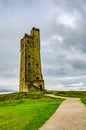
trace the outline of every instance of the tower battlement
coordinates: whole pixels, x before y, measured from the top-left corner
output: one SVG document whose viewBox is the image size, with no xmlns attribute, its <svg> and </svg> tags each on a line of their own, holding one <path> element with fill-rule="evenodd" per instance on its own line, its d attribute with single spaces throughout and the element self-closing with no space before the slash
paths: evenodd
<svg viewBox="0 0 86 130">
<path fill-rule="evenodd" d="M 26 34 L 24 36 L 21 40 L 20 43 L 20 50 L 21 54 L 20 65 L 20 91 L 22 92 L 33 90 L 43 90 L 44 88 L 44 82 L 42 74 L 41 65 L 40 50 L 40 30 L 36 28 L 33 27 L 30 33 L 30 35 Z"/>
</svg>

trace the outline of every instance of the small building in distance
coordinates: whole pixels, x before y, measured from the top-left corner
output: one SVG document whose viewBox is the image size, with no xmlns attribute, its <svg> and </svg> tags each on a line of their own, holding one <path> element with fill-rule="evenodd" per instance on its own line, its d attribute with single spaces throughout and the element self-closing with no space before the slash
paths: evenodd
<svg viewBox="0 0 86 130">
<path fill-rule="evenodd" d="M 32 28 L 31 33 L 30 31 L 30 35 L 26 34 L 24 36 L 21 40 L 20 43 L 20 51 L 21 55 L 20 64 L 20 92 L 27 92 L 31 90 L 42 90 L 40 91 L 44 90 L 44 82 L 42 74 L 41 64 L 40 51 L 40 30 L 36 28 Z"/>
</svg>

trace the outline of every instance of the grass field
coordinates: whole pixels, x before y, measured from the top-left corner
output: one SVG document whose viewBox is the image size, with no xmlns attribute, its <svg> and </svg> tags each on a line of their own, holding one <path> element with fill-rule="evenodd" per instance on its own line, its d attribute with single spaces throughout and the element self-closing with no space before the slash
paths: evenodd
<svg viewBox="0 0 86 130">
<path fill-rule="evenodd" d="M 47 91 L 47 94 L 53 94 L 58 96 L 67 97 L 80 98 L 82 103 L 85 105 L 86 105 L 86 91 Z"/>
<path fill-rule="evenodd" d="M 86 91 L 49 91 L 46 93 L 50 93 L 58 96 L 68 97 L 81 98 L 86 98 Z"/>
<path fill-rule="evenodd" d="M 82 98 L 81 100 L 84 105 L 86 106 L 86 98 Z"/>
<path fill-rule="evenodd" d="M 19 92 L 15 93 L 7 94 L 0 95 L 0 102 L 3 101 L 10 101 L 24 99 L 39 99 L 43 97 L 44 96 L 42 92 L 38 91 L 40 92 L 34 92 L 36 91 L 32 92 Z"/>
<path fill-rule="evenodd" d="M 64 100 L 62 99 L 55 99 L 44 97 L 42 93 L 21 93 L 23 94 L 19 93 L 20 94 L 16 93 L 18 94 L 8 94 L 6 100 L 3 94 L 4 99 L 0 97 L 0 99 L 4 100 L 1 102 L 0 103 L 0 130 L 38 130 L 45 122 L 45 121 L 49 119 L 49 118 L 55 111 L 61 103 Z M 20 97 L 18 96 L 21 95 Z M 10 102 L 9 100 L 10 98 Z M 12 96 L 9 96 L 10 95 Z M 14 96 L 15 95 L 17 96 Z M 16 98 L 13 98 L 14 97 Z"/>
</svg>

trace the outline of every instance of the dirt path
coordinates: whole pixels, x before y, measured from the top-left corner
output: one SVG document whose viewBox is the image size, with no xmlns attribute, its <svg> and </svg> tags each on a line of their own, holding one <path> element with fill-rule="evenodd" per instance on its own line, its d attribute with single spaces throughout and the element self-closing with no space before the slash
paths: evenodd
<svg viewBox="0 0 86 130">
<path fill-rule="evenodd" d="M 86 130 L 86 107 L 81 103 L 80 99 L 72 98 L 66 98 L 66 100 L 62 103 L 58 109 L 50 119 L 38 130 Z"/>
</svg>

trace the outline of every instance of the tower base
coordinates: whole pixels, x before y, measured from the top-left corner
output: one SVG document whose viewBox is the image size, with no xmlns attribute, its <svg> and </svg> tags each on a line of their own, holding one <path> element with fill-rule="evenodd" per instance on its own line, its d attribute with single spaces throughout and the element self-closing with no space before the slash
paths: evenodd
<svg viewBox="0 0 86 130">
<path fill-rule="evenodd" d="M 19 91 L 22 92 L 35 91 L 43 91 L 44 89 L 44 80 L 35 81 L 37 80 L 33 81 L 30 83 L 28 82 L 24 83 L 26 84 L 19 88 L 23 88 Z"/>
</svg>

